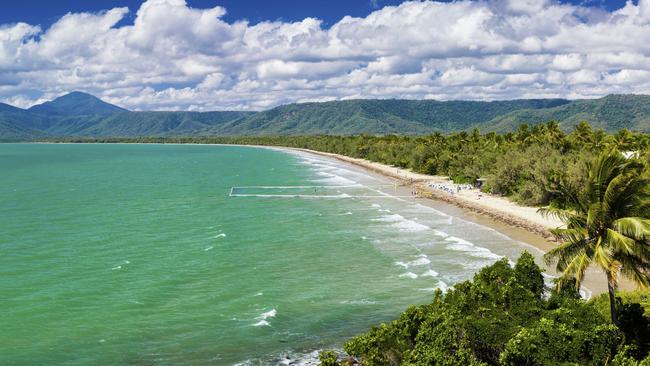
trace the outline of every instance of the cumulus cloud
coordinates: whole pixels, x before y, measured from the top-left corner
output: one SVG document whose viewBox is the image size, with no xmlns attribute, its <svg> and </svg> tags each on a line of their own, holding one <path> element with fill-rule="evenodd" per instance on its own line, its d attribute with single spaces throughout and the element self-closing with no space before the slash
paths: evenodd
<svg viewBox="0 0 650 366">
<path fill-rule="evenodd" d="M 227 22 L 222 19 L 228 10 L 218 6 L 207 9 L 190 8 L 184 0 L 147 0 L 138 9 L 116 8 L 97 13 L 68 13 L 48 28 L 22 23 L 0 25 L 0 101 L 23 107 L 75 90 L 90 92 L 106 100 L 131 109 L 202 110 L 231 109 L 264 109 L 284 103 L 359 98 L 416 98 L 493 100 L 498 99 L 554 97 L 596 97 L 611 93 L 649 93 L 650 83 L 650 0 L 629 1 L 620 9 L 610 12 L 597 8 L 564 4 L 554 0 L 491 0 L 442 2 L 416 1 L 380 8 L 363 18 L 346 16 L 327 29 L 319 19 L 308 18 L 295 22 Z M 119 25 L 129 12 L 134 12 L 133 24 Z"/>
</svg>

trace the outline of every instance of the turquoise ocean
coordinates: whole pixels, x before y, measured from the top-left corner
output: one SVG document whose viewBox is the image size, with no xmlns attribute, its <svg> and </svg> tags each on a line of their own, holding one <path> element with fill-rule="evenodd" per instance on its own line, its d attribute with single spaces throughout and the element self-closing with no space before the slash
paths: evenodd
<svg viewBox="0 0 650 366">
<path fill-rule="evenodd" d="M 310 364 L 320 348 L 341 347 L 343 340 L 380 322 L 392 319 L 410 304 L 427 303 L 437 288 L 445 290 L 503 256 L 516 259 L 526 245 L 461 216 L 451 216 L 400 193 L 390 182 L 339 162 L 309 154 L 250 147 L 193 145 L 79 144 L 0 144 L 0 365 L 243 365 Z"/>
</svg>

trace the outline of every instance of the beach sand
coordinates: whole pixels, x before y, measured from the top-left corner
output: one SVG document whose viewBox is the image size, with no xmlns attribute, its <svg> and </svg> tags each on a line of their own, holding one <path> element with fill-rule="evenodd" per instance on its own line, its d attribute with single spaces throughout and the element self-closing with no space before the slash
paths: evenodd
<svg viewBox="0 0 650 366">
<path fill-rule="evenodd" d="M 483 193 L 476 189 L 465 189 L 452 194 L 442 190 L 430 187 L 429 183 L 449 185 L 453 184 L 447 177 L 427 175 L 366 160 L 306 149 L 286 148 L 330 158 L 351 164 L 390 179 L 416 192 L 424 205 L 428 201 L 435 204 L 435 208 L 449 214 L 462 215 L 477 223 L 493 228 L 517 240 L 546 252 L 558 244 L 549 230 L 563 225 L 562 221 L 555 218 L 543 216 L 537 212 L 538 208 L 521 206 L 511 201 L 506 198 Z M 589 292 L 594 296 L 607 291 L 607 284 L 605 274 L 597 268 L 592 267 L 588 270 L 582 285 Z M 623 280 L 619 285 L 620 290 L 633 290 L 637 287 L 629 281 Z M 551 268 L 544 268 L 549 274 L 556 275 L 555 271 Z"/>
</svg>

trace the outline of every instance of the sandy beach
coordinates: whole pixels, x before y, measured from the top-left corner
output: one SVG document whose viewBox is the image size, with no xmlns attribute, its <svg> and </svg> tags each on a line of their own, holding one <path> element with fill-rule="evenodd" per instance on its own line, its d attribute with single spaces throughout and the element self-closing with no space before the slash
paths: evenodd
<svg viewBox="0 0 650 366">
<path fill-rule="evenodd" d="M 404 169 L 362 159 L 354 158 L 342 155 L 305 149 L 282 147 L 285 149 L 301 151 L 334 159 L 351 164 L 369 171 L 397 181 L 401 185 L 408 187 L 420 198 L 444 202 L 457 208 L 477 222 L 496 229 L 527 244 L 546 252 L 558 244 L 549 230 L 563 225 L 560 220 L 552 217 L 546 217 L 538 213 L 536 207 L 527 207 L 516 204 L 506 198 L 483 193 L 478 189 L 474 188 L 451 192 L 434 187 L 450 187 L 454 184 L 448 177 L 428 175 L 414 172 Z M 606 278 L 603 272 L 593 267 L 588 270 L 582 287 L 593 296 L 607 291 Z M 620 290 L 633 290 L 637 287 L 627 280 L 622 280 L 619 285 Z M 556 274 L 553 268 L 545 268 L 549 274 Z"/>
<path fill-rule="evenodd" d="M 439 186 L 448 187 L 456 187 L 448 177 L 428 175 L 369 161 L 336 154 L 320 152 L 306 149 L 296 149 L 298 150 L 332 158 L 353 164 L 382 175 L 399 180 L 401 184 L 409 185 L 418 192 L 419 196 L 445 201 L 468 210 L 483 214 L 512 226 L 520 227 L 551 240 L 552 236 L 549 230 L 561 226 L 562 222 L 554 217 L 545 217 L 537 212 L 538 208 L 521 206 L 503 197 L 486 194 L 475 188 L 458 190 L 453 189 L 453 193 L 435 187 Z"/>
</svg>

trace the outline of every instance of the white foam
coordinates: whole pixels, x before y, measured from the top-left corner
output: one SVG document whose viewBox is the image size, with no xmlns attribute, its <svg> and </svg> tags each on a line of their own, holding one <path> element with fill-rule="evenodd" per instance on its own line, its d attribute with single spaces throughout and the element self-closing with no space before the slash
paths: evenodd
<svg viewBox="0 0 650 366">
<path fill-rule="evenodd" d="M 372 221 L 385 222 L 398 222 L 406 220 L 404 217 L 398 214 L 395 214 L 391 215 L 385 215 L 378 218 L 372 219 Z"/>
<path fill-rule="evenodd" d="M 445 238 L 449 237 L 450 235 L 446 233 L 439 230 L 434 229 L 433 231 L 435 235 Z"/>
<path fill-rule="evenodd" d="M 419 291 L 434 292 L 439 289 L 436 287 L 431 287 L 429 288 L 424 288 L 418 289 Z"/>
<path fill-rule="evenodd" d="M 122 266 L 120 265 L 110 268 L 113 270 L 117 270 L 122 269 Z"/>
<path fill-rule="evenodd" d="M 362 236 L 361 239 L 363 240 L 367 240 L 367 237 L 366 236 Z"/>
<path fill-rule="evenodd" d="M 444 240 L 454 243 L 446 245 L 448 249 L 459 251 L 466 252 L 475 257 L 490 259 L 499 259 L 503 257 L 492 252 L 488 248 L 479 247 L 472 243 L 463 239 L 453 236 L 449 236 Z"/>
<path fill-rule="evenodd" d="M 270 326 L 270 323 L 268 321 L 264 320 L 261 320 L 256 323 L 252 325 L 256 327 L 263 326 Z"/>
<path fill-rule="evenodd" d="M 416 260 L 408 262 L 408 265 L 411 266 L 421 266 L 430 264 L 431 262 L 426 255 L 422 254 Z"/>
<path fill-rule="evenodd" d="M 439 274 L 435 270 L 431 269 L 430 269 L 420 275 L 423 277 L 437 277 Z"/>
<path fill-rule="evenodd" d="M 410 220 L 406 220 L 406 221 L 396 223 L 391 225 L 392 227 L 396 228 L 401 231 L 410 232 L 416 232 L 425 231 L 431 229 L 427 226 Z"/>
<path fill-rule="evenodd" d="M 360 299 L 362 300 L 346 300 L 340 301 L 340 304 L 351 305 L 373 305 L 377 303 L 378 302 L 370 300 L 364 299 Z"/>
<path fill-rule="evenodd" d="M 326 184 L 329 185 L 353 185 L 358 183 L 354 181 L 343 177 L 333 175 L 328 173 L 323 173 L 331 176 L 331 177 L 313 180 L 313 181 Z"/>
<path fill-rule="evenodd" d="M 204 249 L 205 252 L 206 250 L 206 252 L 211 250 L 215 247 L 212 246 L 210 246 Z"/>
<path fill-rule="evenodd" d="M 263 292 L 259 292 L 255 294 L 254 296 L 258 297 L 256 296 L 262 296 L 263 294 Z"/>
<path fill-rule="evenodd" d="M 410 272 L 405 273 L 398 276 L 400 277 L 407 277 L 413 279 L 417 279 L 418 277 L 418 275 L 417 274 Z"/>
<path fill-rule="evenodd" d="M 407 267 L 408 269 L 408 264 L 407 264 L 403 262 L 400 261 L 393 263 L 398 266 L 400 266 L 406 269 Z"/>
<path fill-rule="evenodd" d="M 398 214 L 392 214 L 390 215 L 384 215 L 378 218 L 371 219 L 372 221 L 381 222 L 392 223 L 391 227 L 395 228 L 401 231 L 414 232 L 422 231 L 431 229 L 428 226 L 418 223 L 415 221 L 407 219 L 402 216 Z"/>
<path fill-rule="evenodd" d="M 213 238 L 216 238 L 214 239 L 224 237 L 228 236 L 224 233 L 220 233 L 220 234 L 214 236 Z"/>
<path fill-rule="evenodd" d="M 261 319 L 265 320 L 266 319 L 275 317 L 277 314 L 277 310 L 275 309 L 270 310 L 270 311 L 263 313 L 258 317 L 255 319 Z"/>
<path fill-rule="evenodd" d="M 353 215 L 353 213 L 349 211 L 347 212 L 346 212 L 338 215 L 344 216 L 349 215 Z"/>
<path fill-rule="evenodd" d="M 441 216 L 445 217 L 449 217 L 451 216 L 431 207 L 423 205 L 418 203 L 418 204 L 414 205 L 421 210 L 419 211 L 424 211 L 433 212 L 438 215 Z"/>
<path fill-rule="evenodd" d="M 376 208 L 380 208 L 381 206 L 381 205 L 374 203 L 370 205 L 372 206 L 370 207 Z"/>
</svg>

